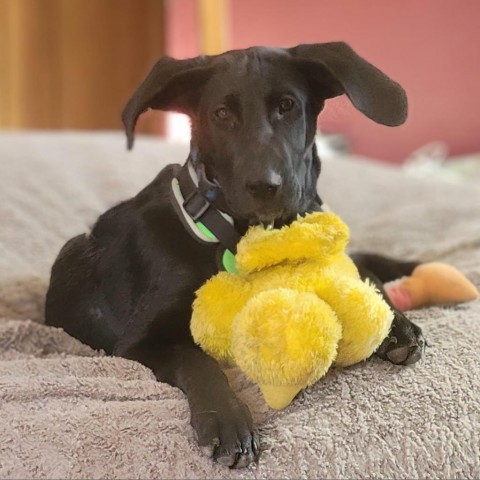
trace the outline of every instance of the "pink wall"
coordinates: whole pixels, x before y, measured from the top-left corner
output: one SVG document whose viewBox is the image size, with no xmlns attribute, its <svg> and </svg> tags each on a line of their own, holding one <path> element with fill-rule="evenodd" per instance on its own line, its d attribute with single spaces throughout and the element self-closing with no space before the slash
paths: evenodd
<svg viewBox="0 0 480 480">
<path fill-rule="evenodd" d="M 476 0 L 284 0 L 231 0 L 231 48 L 241 48 L 253 45 L 291 46 L 300 43 L 345 40 L 359 53 L 403 85 L 409 97 L 411 114 L 404 126 L 393 128 L 378 125 L 364 117 L 343 98 L 330 100 L 321 118 L 320 128 L 327 132 L 345 132 L 355 153 L 395 162 L 402 161 L 415 149 L 429 142 L 438 140 L 447 141 L 451 156 L 480 150 L 480 1 Z M 169 37 L 171 53 L 180 56 L 190 56 L 198 53 L 198 34 L 195 30 L 195 0 L 173 0 L 170 10 L 171 20 Z"/>
<path fill-rule="evenodd" d="M 198 21 L 197 0 L 166 0 L 166 48 L 168 55 L 178 58 L 188 58 L 196 56 L 201 53 L 200 51 Z"/>
</svg>

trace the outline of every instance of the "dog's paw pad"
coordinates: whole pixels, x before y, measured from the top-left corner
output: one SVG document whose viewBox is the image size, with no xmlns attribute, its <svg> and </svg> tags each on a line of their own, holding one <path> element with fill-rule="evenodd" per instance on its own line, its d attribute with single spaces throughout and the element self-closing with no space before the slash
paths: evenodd
<svg viewBox="0 0 480 480">
<path fill-rule="evenodd" d="M 413 365 L 423 358 L 425 350 L 426 343 L 422 333 L 421 329 L 412 323 L 401 313 L 395 311 L 395 317 L 390 334 L 383 342 L 375 354 L 385 360 L 397 365 Z"/>
</svg>

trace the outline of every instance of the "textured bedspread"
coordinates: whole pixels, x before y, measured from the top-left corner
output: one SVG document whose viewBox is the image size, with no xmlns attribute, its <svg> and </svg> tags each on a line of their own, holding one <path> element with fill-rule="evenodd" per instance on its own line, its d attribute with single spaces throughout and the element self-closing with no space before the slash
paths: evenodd
<svg viewBox="0 0 480 480">
<path fill-rule="evenodd" d="M 97 215 L 113 204 L 133 194 L 150 181 L 166 162 L 183 162 L 187 148 L 140 137 L 132 154 L 125 151 L 123 135 L 115 133 L 95 134 L 0 134 L 0 478 L 451 478 L 480 478 L 480 301 L 458 306 L 433 307 L 409 314 L 423 329 L 430 344 L 425 361 L 413 367 L 399 367 L 374 359 L 347 369 L 334 369 L 320 382 L 303 392 L 286 410 L 276 413 L 265 406 L 257 389 L 233 369 L 227 373 L 240 397 L 248 403 L 261 433 L 263 453 L 259 464 L 243 471 L 230 471 L 203 457 L 196 445 L 185 398 L 179 390 L 155 381 L 152 372 L 135 362 L 106 356 L 76 341 L 61 330 L 42 325 L 44 297 L 51 265 L 62 244 L 71 236 L 86 231 Z M 480 186 L 458 186 L 411 178 L 396 170 L 355 158 L 325 161 L 319 188 L 323 199 L 351 225 L 353 249 L 368 249 L 405 258 L 447 261 L 460 268 L 480 288 Z"/>
</svg>

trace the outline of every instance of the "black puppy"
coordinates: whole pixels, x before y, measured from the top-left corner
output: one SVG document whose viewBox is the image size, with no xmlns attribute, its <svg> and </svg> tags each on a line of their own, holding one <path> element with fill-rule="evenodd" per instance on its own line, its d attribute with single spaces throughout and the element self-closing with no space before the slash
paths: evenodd
<svg viewBox="0 0 480 480">
<path fill-rule="evenodd" d="M 235 243 L 251 224 L 283 226 L 300 214 L 322 209 L 316 187 L 321 165 L 314 144 L 317 117 L 326 100 L 345 93 L 357 109 L 376 122 L 391 126 L 402 124 L 407 116 L 406 95 L 401 87 L 359 56 L 345 43 L 299 45 L 291 49 L 253 48 L 186 60 L 160 59 L 122 112 L 130 149 L 133 144 L 134 128 L 138 117 L 149 108 L 180 111 L 189 114 L 192 124 L 191 154 L 185 166 L 171 165 L 162 170 L 155 180 L 135 197 L 116 206 L 99 217 L 91 232 L 71 239 L 62 249 L 53 267 L 46 305 L 46 324 L 62 327 L 70 334 L 95 348 L 142 362 L 153 370 L 158 380 L 181 388 L 187 395 L 191 411 L 191 422 L 201 446 L 221 464 L 236 467 L 248 466 L 258 454 L 259 444 L 248 408 L 235 396 L 217 363 L 195 346 L 190 335 L 189 324 L 194 292 L 221 267 L 226 250 L 235 251 Z M 397 311 L 392 331 L 377 353 L 384 358 L 399 364 L 413 363 L 421 357 L 424 343 L 420 330 Z M 354 258 L 363 275 L 372 277 L 378 284 L 410 273 L 417 264 L 398 262 L 373 255 L 359 255 Z"/>
</svg>

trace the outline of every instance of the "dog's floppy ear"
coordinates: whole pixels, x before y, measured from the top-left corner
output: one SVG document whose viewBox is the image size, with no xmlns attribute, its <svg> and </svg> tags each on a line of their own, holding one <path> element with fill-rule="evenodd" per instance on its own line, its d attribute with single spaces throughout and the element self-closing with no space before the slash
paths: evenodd
<svg viewBox="0 0 480 480">
<path fill-rule="evenodd" d="M 356 108 L 368 117 L 378 123 L 390 126 L 396 126 L 402 124 L 406 119 L 408 110 L 406 94 L 402 87 L 356 53 L 350 46 L 343 42 L 334 42 L 319 44 L 306 44 L 288 49 L 297 65 L 313 82 L 318 84 L 325 98 L 332 98 L 345 93 Z"/>
<path fill-rule="evenodd" d="M 132 148 L 134 140 L 134 130 L 138 117 L 149 108 L 161 110 L 169 110 L 189 114 L 194 110 L 199 94 L 199 90 L 210 77 L 213 69 L 209 61 L 209 57 L 201 56 L 192 59 L 180 60 L 169 57 L 163 57 L 156 63 L 130 99 L 122 112 L 122 120 L 126 128 L 128 150 Z"/>
</svg>

